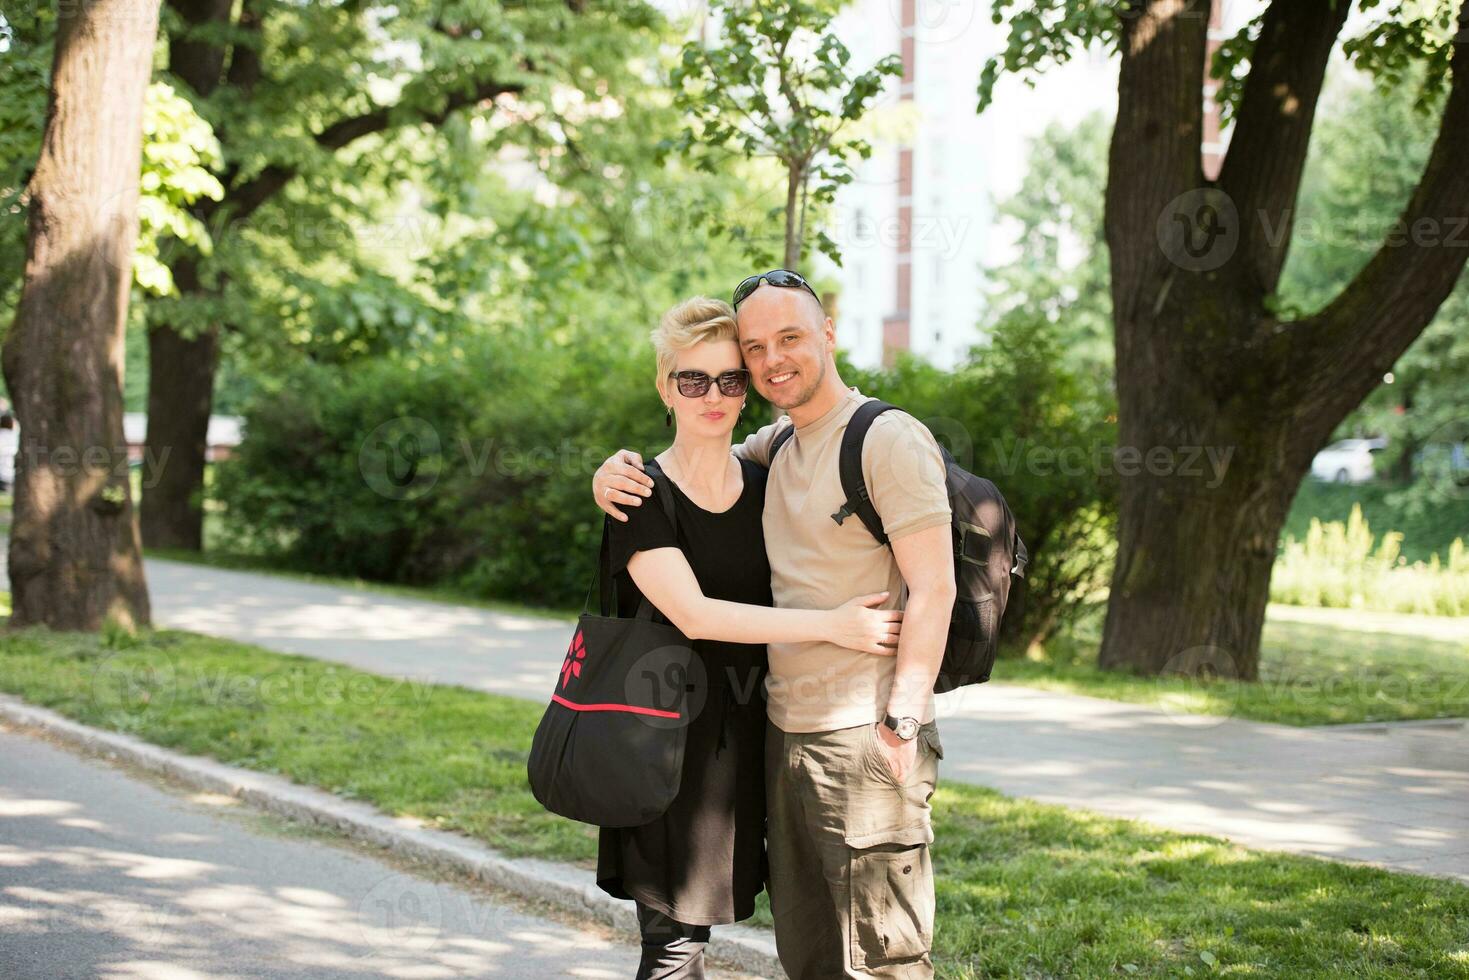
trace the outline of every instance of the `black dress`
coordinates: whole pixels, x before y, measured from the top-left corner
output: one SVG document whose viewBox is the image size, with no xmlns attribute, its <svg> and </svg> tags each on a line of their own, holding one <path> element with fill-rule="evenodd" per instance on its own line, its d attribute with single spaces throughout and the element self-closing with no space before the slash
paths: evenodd
<svg viewBox="0 0 1469 980">
<path fill-rule="evenodd" d="M 616 898 L 635 899 L 681 923 L 703 925 L 730 923 L 750 917 L 766 876 L 763 758 L 766 719 L 764 681 L 768 666 L 766 646 L 697 639 L 692 645 L 703 672 L 691 667 L 690 677 L 697 690 L 689 696 L 692 709 L 679 792 L 665 814 L 636 828 L 600 828 L 597 885 Z M 656 496 L 644 499 L 642 506 L 625 508 L 628 522 L 611 521 L 611 558 L 617 586 L 619 616 L 632 616 L 641 596 L 625 567 L 635 551 L 680 546 L 706 597 L 771 606 L 770 574 L 761 526 L 767 470 L 741 459 L 744 489 L 736 503 L 722 513 L 703 510 L 674 485 L 677 541 Z"/>
</svg>

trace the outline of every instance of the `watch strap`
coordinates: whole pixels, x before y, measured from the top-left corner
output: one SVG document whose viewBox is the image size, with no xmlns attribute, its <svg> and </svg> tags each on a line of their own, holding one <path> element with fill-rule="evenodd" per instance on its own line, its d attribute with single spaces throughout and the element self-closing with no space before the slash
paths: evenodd
<svg viewBox="0 0 1469 980">
<path fill-rule="evenodd" d="M 885 713 L 883 721 L 883 724 L 890 728 L 900 738 L 905 738 L 899 731 L 899 724 L 905 720 L 910 720 L 914 722 L 914 734 L 904 739 L 906 741 L 916 737 L 918 729 L 920 725 L 915 717 L 907 716 L 900 718 Z"/>
</svg>

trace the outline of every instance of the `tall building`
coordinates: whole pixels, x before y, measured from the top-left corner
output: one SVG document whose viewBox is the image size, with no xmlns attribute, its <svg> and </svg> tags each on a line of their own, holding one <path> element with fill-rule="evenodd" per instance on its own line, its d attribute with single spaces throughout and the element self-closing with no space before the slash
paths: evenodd
<svg viewBox="0 0 1469 980">
<path fill-rule="evenodd" d="M 855 179 L 838 194 L 831 234 L 842 249 L 842 265 L 812 259 L 810 271 L 837 282 L 838 341 L 856 363 L 867 367 L 888 363 L 899 350 L 910 350 L 943 367 L 953 367 L 971 346 L 987 339 L 982 327 L 984 268 L 1005 262 L 1014 249 L 1014 231 L 997 222 L 996 205 L 1018 191 L 1028 158 L 1028 143 L 1053 122 L 1074 123 L 1092 111 L 1115 112 L 1117 63 L 1099 49 L 1080 53 L 1067 64 L 1043 73 L 1032 88 L 1014 77 L 1001 77 L 994 102 L 982 116 L 975 113 L 980 75 L 986 59 L 1004 49 L 1007 27 L 991 23 L 988 5 L 977 0 L 856 0 L 836 21 L 836 32 L 851 51 L 853 66 L 865 66 L 892 52 L 902 56 L 901 84 L 890 87 L 862 125 L 875 149 L 870 160 L 859 162 Z M 1210 25 L 1210 49 L 1252 15 L 1259 2 L 1226 3 L 1214 0 Z M 1201 149 L 1207 176 L 1215 176 L 1223 149 L 1211 84 L 1205 86 L 1205 144 Z"/>
</svg>

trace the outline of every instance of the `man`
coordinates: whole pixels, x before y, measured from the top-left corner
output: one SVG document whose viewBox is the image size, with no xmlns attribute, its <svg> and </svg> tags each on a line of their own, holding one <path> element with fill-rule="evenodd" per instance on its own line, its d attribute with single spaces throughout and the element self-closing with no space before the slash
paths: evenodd
<svg viewBox="0 0 1469 980">
<path fill-rule="evenodd" d="M 737 454 L 770 467 L 763 520 L 775 605 L 827 608 L 863 593 L 889 590 L 892 604 L 906 611 L 895 658 L 875 657 L 823 643 L 770 644 L 766 754 L 767 826 L 771 904 L 781 965 L 794 980 L 828 980 L 835 977 L 930 978 L 934 899 L 930 804 L 942 751 L 934 718 L 932 686 L 939 669 L 955 594 L 949 506 L 941 451 L 926 427 L 901 410 L 879 415 L 865 438 L 862 465 L 866 485 L 892 547 L 881 546 L 855 516 L 838 524 L 831 518 L 844 499 L 838 472 L 839 447 L 848 420 L 867 396 L 843 384 L 836 369 L 834 327 L 811 287 L 796 273 L 778 270 L 742 281 L 734 296 L 741 350 L 758 391 L 787 414 L 734 447 Z M 616 519 L 626 519 L 619 506 L 639 506 L 652 490 L 637 454 L 623 450 L 603 462 L 592 482 L 599 505 Z M 771 460 L 771 443 L 789 425 L 795 432 Z"/>
</svg>

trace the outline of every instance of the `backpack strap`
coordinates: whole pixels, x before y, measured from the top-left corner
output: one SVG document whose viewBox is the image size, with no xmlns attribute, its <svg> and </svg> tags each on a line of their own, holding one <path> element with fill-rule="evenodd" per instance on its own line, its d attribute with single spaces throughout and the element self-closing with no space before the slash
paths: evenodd
<svg viewBox="0 0 1469 980">
<path fill-rule="evenodd" d="M 644 469 L 654 480 L 654 490 L 677 541 L 678 525 L 675 500 L 672 491 L 672 481 L 655 458 L 645 461 Z M 657 611 L 645 595 L 641 595 L 634 617 L 640 619 L 651 620 Z M 672 622 L 665 617 L 659 614 L 664 622 Z"/>
<path fill-rule="evenodd" d="M 773 439 L 769 450 L 768 457 L 770 464 L 772 464 L 778 451 L 785 445 L 794 434 L 795 428 L 793 423 L 776 434 Z"/>
<path fill-rule="evenodd" d="M 849 421 L 842 438 L 839 457 L 839 472 L 841 485 L 846 498 L 839 510 L 830 516 L 840 526 L 847 517 L 856 515 L 879 542 L 885 545 L 889 543 L 880 518 L 869 497 L 862 471 L 862 453 L 866 435 L 876 417 L 897 407 L 889 403 L 875 399 L 860 404 Z"/>
</svg>

